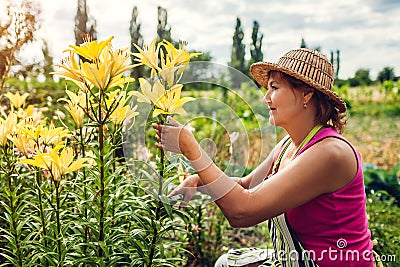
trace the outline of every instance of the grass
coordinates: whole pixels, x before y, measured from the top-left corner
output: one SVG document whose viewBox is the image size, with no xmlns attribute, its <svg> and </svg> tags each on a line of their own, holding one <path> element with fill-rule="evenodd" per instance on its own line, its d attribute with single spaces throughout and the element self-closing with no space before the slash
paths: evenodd
<svg viewBox="0 0 400 267">
<path fill-rule="evenodd" d="M 344 136 L 358 149 L 362 156 L 364 163 L 372 163 L 380 168 L 386 169 L 387 170 L 393 168 L 396 164 L 400 163 L 400 121 L 398 117 L 386 116 L 358 116 L 356 115 L 349 118 L 347 127 Z"/>
</svg>

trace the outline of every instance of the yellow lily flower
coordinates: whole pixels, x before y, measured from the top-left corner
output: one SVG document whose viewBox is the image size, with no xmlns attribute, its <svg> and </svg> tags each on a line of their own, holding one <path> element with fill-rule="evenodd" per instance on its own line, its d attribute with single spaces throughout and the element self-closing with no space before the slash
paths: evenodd
<svg viewBox="0 0 400 267">
<path fill-rule="evenodd" d="M 34 125 L 37 125 L 41 120 L 43 116 L 42 111 L 41 109 L 37 108 L 36 109 L 33 105 L 29 105 L 24 109 L 19 109 L 17 114 L 18 118 L 20 118 L 23 120 L 30 120 L 30 123 Z"/>
<path fill-rule="evenodd" d="M 179 68 L 180 67 L 172 67 L 170 68 L 163 68 L 161 72 L 158 73 L 158 76 L 161 77 L 162 80 L 167 82 L 168 86 L 172 86 L 176 81 L 177 79 L 178 81 L 180 77 L 177 76 Z"/>
<path fill-rule="evenodd" d="M 0 120 L 0 146 L 5 146 L 7 142 L 8 138 L 8 136 L 13 134 L 16 128 L 17 124 L 17 115 L 14 113 L 9 113 L 5 120 Z"/>
<path fill-rule="evenodd" d="M 84 62 L 82 65 L 82 71 L 85 78 L 87 80 L 99 89 L 103 91 L 108 88 L 108 86 L 111 76 L 110 74 L 111 64 L 99 63 L 101 64 L 93 64 L 88 62 Z"/>
<path fill-rule="evenodd" d="M 93 41 L 88 41 L 78 46 L 71 46 L 66 51 L 70 53 L 70 56 L 68 57 L 59 65 L 64 71 L 53 72 L 53 74 L 57 74 L 65 77 L 75 82 L 82 90 L 86 92 L 88 86 L 91 87 L 95 86 L 103 91 L 109 88 L 118 86 L 121 87 L 126 83 L 135 80 L 132 78 L 126 78 L 121 76 L 125 71 L 134 67 L 134 65 L 129 65 L 130 53 L 127 52 L 127 48 L 113 51 L 110 44 L 113 36 L 104 41 L 98 42 L 97 40 Z M 89 60 L 87 62 L 82 62 L 79 65 L 75 57 L 75 53 Z"/>
<path fill-rule="evenodd" d="M 52 145 L 56 146 L 62 142 L 63 142 L 63 138 L 67 136 L 69 132 L 68 130 L 62 127 L 56 127 L 52 124 L 48 127 L 43 127 L 40 132 L 40 138 L 41 142 L 45 145 Z"/>
<path fill-rule="evenodd" d="M 20 95 L 18 91 L 14 94 L 10 92 L 8 92 L 4 95 L 10 100 L 10 104 L 15 108 L 18 109 L 22 107 L 25 104 L 26 100 L 26 99 L 29 95 L 29 93 L 25 93 L 21 95 Z"/>
<path fill-rule="evenodd" d="M 140 87 L 142 93 L 141 93 L 137 91 L 131 91 L 130 94 L 134 95 L 138 98 L 138 102 L 141 102 L 149 104 L 156 104 L 156 102 L 160 99 L 163 94 L 165 94 L 165 89 L 162 85 L 160 81 L 158 79 L 156 82 L 153 86 L 145 79 L 143 78 L 139 78 Z"/>
<path fill-rule="evenodd" d="M 106 105 L 108 110 L 111 110 L 117 107 L 118 106 L 124 106 L 127 101 L 127 99 L 129 99 L 130 95 L 126 99 L 126 92 L 119 89 L 117 89 L 112 91 L 107 94 L 107 98 L 105 100 Z"/>
<path fill-rule="evenodd" d="M 159 43 L 156 47 L 156 43 L 157 39 L 155 37 L 148 48 L 146 45 L 143 50 L 137 45 L 133 44 L 135 47 L 139 52 L 140 53 L 132 53 L 134 54 L 132 55 L 136 57 L 135 61 L 141 62 L 137 65 L 141 65 L 143 64 L 151 68 L 151 76 L 154 77 L 156 73 L 160 71 L 161 70 L 159 66 L 158 67 L 159 61 L 159 55 L 160 45 Z"/>
<path fill-rule="evenodd" d="M 18 132 L 8 137 L 13 143 L 20 153 L 21 153 L 26 156 L 33 154 L 35 150 L 35 144 L 32 138 L 26 135 L 21 131 Z"/>
<path fill-rule="evenodd" d="M 172 88 L 165 92 L 156 104 L 157 108 L 155 109 L 153 113 L 153 117 L 155 117 L 161 114 L 184 114 L 187 112 L 183 109 L 183 105 L 188 102 L 195 100 L 194 98 L 190 97 L 185 97 L 181 98 L 181 90 L 183 86 L 183 85 L 179 84 L 175 84 Z"/>
<path fill-rule="evenodd" d="M 39 122 L 36 126 L 33 122 L 33 120 L 29 120 L 28 123 L 27 123 L 22 127 L 20 129 L 22 132 L 24 134 L 32 139 L 35 143 L 39 143 L 40 135 L 44 128 L 43 129 L 44 120 Z"/>
<path fill-rule="evenodd" d="M 122 105 L 118 105 L 118 106 L 113 112 L 110 116 L 110 118 L 114 123 L 114 124 L 118 125 L 122 123 L 126 120 L 128 120 L 138 115 L 140 113 L 136 112 L 137 106 L 136 106 L 132 108 L 128 105 L 125 105 L 125 107 L 122 103 Z"/>
<path fill-rule="evenodd" d="M 104 41 L 99 42 L 96 40 L 92 41 L 88 40 L 82 44 L 78 46 L 70 45 L 71 50 L 70 48 L 66 51 L 71 51 L 76 53 L 77 54 L 94 63 L 99 59 L 101 54 L 106 46 L 110 45 L 111 41 L 114 37 L 115 36 L 110 37 Z"/>
<path fill-rule="evenodd" d="M 80 91 L 76 94 L 71 91 L 67 90 L 65 90 L 69 98 L 69 100 L 63 98 L 59 99 L 62 100 L 66 101 L 69 105 L 77 105 L 83 108 L 86 108 L 86 102 L 87 94 L 81 91 Z"/>
<path fill-rule="evenodd" d="M 85 114 L 82 108 L 76 105 L 68 105 L 64 108 L 66 108 L 72 117 L 74 121 L 75 122 L 77 127 L 80 128 L 82 127 Z"/>
<path fill-rule="evenodd" d="M 57 64 L 55 65 L 65 70 L 61 71 L 51 72 L 51 74 L 56 74 L 65 77 L 69 80 L 71 80 L 75 83 L 81 88 L 85 82 L 85 80 L 82 74 L 80 66 L 78 62 L 75 57 L 75 55 L 72 50 L 68 52 L 70 52 L 70 56 L 65 58 L 61 62 L 61 64 Z"/>
<path fill-rule="evenodd" d="M 123 87 L 126 83 L 134 81 L 134 78 L 127 77 L 123 77 L 122 73 L 116 76 L 112 76 L 111 74 L 113 63 L 106 62 L 97 64 L 92 64 L 88 62 L 82 63 L 82 71 L 86 79 L 92 84 L 98 88 L 102 91 L 104 91 L 110 88 L 117 87 Z"/>
<path fill-rule="evenodd" d="M 62 127 L 57 127 L 57 128 L 52 124 L 48 127 L 43 127 L 44 121 L 42 121 L 36 126 L 32 125 L 34 124 L 29 125 L 27 124 L 20 128 L 20 129 L 24 135 L 31 138 L 34 142 L 38 144 L 51 145 L 55 146 L 62 142 L 62 139 L 68 135 L 68 130 Z"/>
<path fill-rule="evenodd" d="M 50 170 L 50 166 L 51 164 L 49 160 L 48 153 L 41 153 L 31 158 L 33 159 L 27 158 L 25 158 L 19 161 L 18 164 L 26 164 L 43 169 L 44 170 Z"/>
<path fill-rule="evenodd" d="M 171 43 L 165 40 L 164 40 L 161 45 L 165 48 L 166 52 L 166 54 L 161 56 L 162 60 L 162 69 L 170 69 L 175 67 L 179 67 L 178 74 L 182 73 L 191 59 L 191 58 L 196 57 L 202 54 L 203 53 L 190 53 L 186 50 L 185 49 L 186 42 L 181 42 L 180 45 L 179 49 L 175 48 Z"/>
<path fill-rule="evenodd" d="M 134 82 L 135 80 L 134 78 L 128 77 L 123 77 L 122 74 L 119 75 L 115 77 L 112 77 L 108 86 L 108 88 L 118 87 L 123 88 L 126 83 Z"/>
<path fill-rule="evenodd" d="M 59 181 L 63 175 L 77 170 L 88 165 L 84 163 L 89 160 L 86 158 L 80 158 L 74 161 L 73 162 L 74 156 L 73 149 L 69 147 L 58 146 L 45 153 L 41 153 L 37 155 L 32 159 L 22 159 L 18 164 L 26 164 L 40 168 L 51 172 L 53 179 Z M 60 154 L 59 155 L 60 148 L 63 148 Z"/>
<path fill-rule="evenodd" d="M 87 96 L 85 92 L 79 91 L 78 94 L 74 94 L 74 93 L 68 90 L 66 90 L 66 92 L 69 98 L 69 100 L 65 99 L 59 99 L 67 102 L 66 108 L 72 117 L 76 124 L 79 129 L 83 124 L 84 117 L 85 113 L 84 110 L 86 107 L 86 98 Z"/>
<path fill-rule="evenodd" d="M 135 66 L 129 64 L 130 60 L 130 53 L 127 52 L 128 48 L 123 48 L 125 49 L 120 49 L 113 51 L 111 51 L 111 50 L 106 53 L 102 53 L 102 60 L 104 60 L 104 62 L 112 62 L 111 71 L 110 69 L 110 74 L 112 77 L 117 76 L 124 73 L 126 71 L 133 68 Z"/>
<path fill-rule="evenodd" d="M 129 105 L 125 105 L 125 104 L 129 98 L 130 98 L 131 94 L 128 95 L 128 98 L 126 98 L 126 92 L 118 89 L 113 91 L 108 94 L 108 98 L 106 100 L 106 104 L 109 109 L 113 109 L 113 111 L 111 115 L 110 116 L 111 121 L 112 121 L 116 124 L 120 124 L 124 121 L 132 118 L 139 114 L 140 113 L 136 112 L 137 107 L 136 105 L 133 109 Z M 110 106 L 114 105 L 114 109 Z"/>
<path fill-rule="evenodd" d="M 160 114 L 185 114 L 186 112 L 182 106 L 186 103 L 195 99 L 191 97 L 185 97 L 181 98 L 181 90 L 184 85 L 176 84 L 167 91 L 158 79 L 153 86 L 145 79 L 139 77 L 139 81 L 141 88 L 142 93 L 135 91 L 131 92 L 130 94 L 134 95 L 138 98 L 138 102 L 142 102 L 150 104 L 154 104 L 157 108 L 154 110 L 153 114 L 154 118 Z"/>
<path fill-rule="evenodd" d="M 123 101 L 124 101 L 123 105 L 124 103 L 125 105 L 125 92 L 122 92 L 122 94 L 120 89 L 115 89 L 107 94 L 107 97 L 105 101 L 106 103 L 107 108 L 111 108 L 111 104 L 112 105 L 116 103 L 118 104 Z"/>
<path fill-rule="evenodd" d="M 83 158 L 79 158 L 73 162 L 74 157 L 74 153 L 72 148 L 68 147 L 64 147 L 59 155 L 59 148 L 55 149 L 51 149 L 48 154 L 48 158 L 51 162 L 51 168 L 50 170 L 55 180 L 60 180 L 62 176 L 68 173 L 73 172 L 83 167 L 88 165 L 84 163 L 89 159 Z"/>
</svg>

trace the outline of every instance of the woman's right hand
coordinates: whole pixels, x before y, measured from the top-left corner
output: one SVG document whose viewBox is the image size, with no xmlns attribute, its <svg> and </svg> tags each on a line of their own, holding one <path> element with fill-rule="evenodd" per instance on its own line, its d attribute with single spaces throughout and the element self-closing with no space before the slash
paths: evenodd
<svg viewBox="0 0 400 267">
<path fill-rule="evenodd" d="M 198 175 L 199 174 L 193 174 L 188 176 L 182 181 L 180 185 L 173 190 L 169 195 L 169 197 L 172 197 L 178 195 L 183 195 L 183 201 L 187 203 L 188 202 L 189 202 L 198 190 L 198 187 L 202 185 L 202 183 Z"/>
<path fill-rule="evenodd" d="M 183 154 L 189 161 L 198 160 L 201 155 L 200 147 L 195 138 L 193 134 L 191 129 L 187 126 L 181 124 L 169 116 L 166 121 L 171 125 L 166 124 L 162 125 L 153 123 L 152 126 L 155 130 L 156 134 L 156 138 L 158 141 L 155 145 L 159 148 L 168 151 L 179 154 Z"/>
</svg>

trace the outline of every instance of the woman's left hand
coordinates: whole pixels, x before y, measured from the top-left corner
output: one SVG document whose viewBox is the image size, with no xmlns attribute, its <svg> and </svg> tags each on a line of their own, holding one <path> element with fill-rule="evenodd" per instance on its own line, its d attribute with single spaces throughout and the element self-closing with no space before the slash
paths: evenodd
<svg viewBox="0 0 400 267">
<path fill-rule="evenodd" d="M 190 160 L 195 160 L 199 158 L 201 154 L 200 147 L 193 134 L 189 127 L 183 125 L 178 122 L 171 117 L 167 117 L 167 121 L 170 125 L 151 124 L 156 132 L 156 138 L 158 141 L 155 145 L 159 148 L 175 153 L 181 153 Z"/>
</svg>

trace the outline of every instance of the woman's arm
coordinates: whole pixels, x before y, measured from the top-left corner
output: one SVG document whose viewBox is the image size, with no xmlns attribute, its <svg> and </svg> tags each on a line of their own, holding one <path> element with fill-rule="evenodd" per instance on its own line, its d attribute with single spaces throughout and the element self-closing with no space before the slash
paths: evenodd
<svg viewBox="0 0 400 267">
<path fill-rule="evenodd" d="M 357 168 L 357 161 L 352 149 L 343 141 L 333 138 L 326 139 L 314 145 L 295 159 L 286 167 L 265 181 L 255 190 L 248 190 L 230 178 L 217 167 L 198 144 L 190 130 L 174 121 L 169 122 L 175 126 L 167 126 L 157 125 L 153 126 L 156 130 L 161 142 L 157 146 L 176 153 L 181 153 L 191 161 L 208 193 L 220 208 L 233 227 L 244 227 L 251 226 L 305 203 L 322 194 L 335 191 L 347 184 L 355 175 Z M 261 169 L 255 171 L 250 180 L 261 176 Z"/>
<path fill-rule="evenodd" d="M 319 195 L 336 191 L 346 185 L 355 176 L 357 169 L 357 163 L 355 155 L 349 146 L 341 140 L 331 138 L 322 141 L 310 148 L 295 159 L 290 164 L 262 183 L 258 189 L 253 191 L 249 190 L 237 185 L 230 184 L 223 173 L 214 165 L 212 164 L 206 169 L 199 172 L 199 175 L 204 184 L 210 184 L 210 192 L 213 198 L 233 227 L 248 227 L 256 224 L 278 215 L 293 208 L 297 207 L 310 201 Z"/>
<path fill-rule="evenodd" d="M 283 138 L 276 146 L 275 146 L 264 161 L 255 169 L 248 175 L 242 178 L 241 179 L 241 184 L 244 188 L 249 189 L 253 188 L 260 184 L 262 182 L 263 182 L 266 177 L 271 174 L 272 168 L 272 167 L 277 156 L 284 140 Z"/>
<path fill-rule="evenodd" d="M 229 177 L 234 181 L 244 188 L 249 189 L 253 188 L 260 184 L 271 172 L 273 162 L 276 157 L 275 150 L 276 152 L 276 147 L 281 147 L 282 140 L 270 153 L 264 161 L 255 169 L 251 173 L 246 176 L 241 178 L 237 177 Z M 176 188 L 171 192 L 170 197 L 179 194 L 184 194 L 184 201 L 188 202 L 198 190 L 203 193 L 209 193 L 206 187 L 201 180 L 198 174 L 193 174 L 188 177 Z M 157 133 L 157 137 L 160 142 L 161 140 L 159 136 L 162 134 L 156 125 L 155 129 Z M 197 141 L 193 140 L 194 147 L 198 146 Z M 178 125 L 180 124 L 175 121 L 172 122 Z M 187 140 L 194 139 L 192 138 L 184 138 Z M 165 146 L 163 148 L 169 150 Z M 180 154 L 183 151 L 179 151 Z M 191 137 L 191 134 L 188 135 Z M 165 135 L 165 129 L 164 132 Z"/>
</svg>

